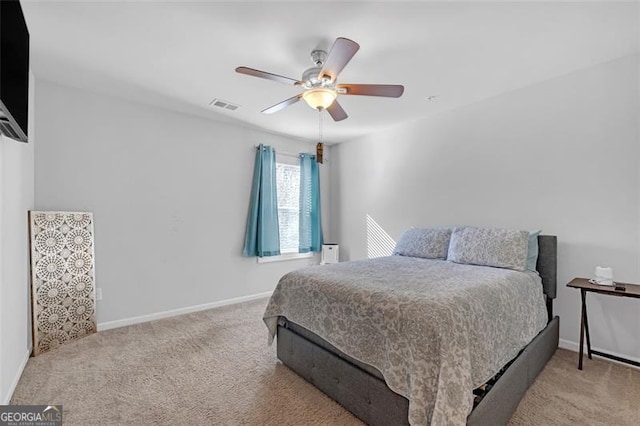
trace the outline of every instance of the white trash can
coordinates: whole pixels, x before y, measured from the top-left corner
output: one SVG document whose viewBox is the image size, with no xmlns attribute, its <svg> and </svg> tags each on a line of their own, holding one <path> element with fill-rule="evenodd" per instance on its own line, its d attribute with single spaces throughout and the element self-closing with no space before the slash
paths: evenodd
<svg viewBox="0 0 640 426">
<path fill-rule="evenodd" d="M 339 263 L 339 245 L 335 243 L 322 244 L 321 265 L 328 264 Z"/>
</svg>

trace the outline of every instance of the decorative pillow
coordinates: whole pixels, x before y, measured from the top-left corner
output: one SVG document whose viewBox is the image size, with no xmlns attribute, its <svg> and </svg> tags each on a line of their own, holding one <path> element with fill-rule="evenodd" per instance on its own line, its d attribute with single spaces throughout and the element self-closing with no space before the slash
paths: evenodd
<svg viewBox="0 0 640 426">
<path fill-rule="evenodd" d="M 536 230 L 534 231 L 529 231 L 528 242 L 528 247 L 527 264 L 526 269 L 535 272 L 536 268 L 539 251 L 538 242 L 538 237 L 541 233 L 541 230 Z"/>
<path fill-rule="evenodd" d="M 402 234 L 392 254 L 396 255 L 434 259 L 446 259 L 448 251 L 450 237 L 452 232 L 451 228 L 430 228 L 426 229 L 416 228 L 411 228 Z"/>
<path fill-rule="evenodd" d="M 529 232 L 510 229 L 490 228 L 460 227 L 453 230 L 449 247 L 447 259 L 457 263 L 470 264 L 503 268 L 525 271 L 527 266 Z"/>
</svg>

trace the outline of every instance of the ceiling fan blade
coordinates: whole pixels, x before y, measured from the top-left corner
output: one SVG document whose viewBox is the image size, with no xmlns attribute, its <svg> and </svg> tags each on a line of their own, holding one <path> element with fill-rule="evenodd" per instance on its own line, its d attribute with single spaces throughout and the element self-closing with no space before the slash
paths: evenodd
<svg viewBox="0 0 640 426">
<path fill-rule="evenodd" d="M 279 111 L 297 102 L 302 98 L 302 94 L 295 95 L 297 96 L 292 97 L 272 106 L 261 111 L 262 113 L 267 114 L 271 114 Z"/>
<path fill-rule="evenodd" d="M 334 43 L 329 52 L 323 67 L 318 76 L 319 79 L 328 78 L 332 81 L 335 81 L 338 75 L 344 68 L 359 49 L 361 47 L 355 42 L 346 38 L 338 37 Z"/>
<path fill-rule="evenodd" d="M 338 93 L 348 95 L 356 95 L 377 96 L 398 98 L 404 93 L 404 86 L 400 85 L 387 85 L 365 84 L 340 84 L 336 86 Z"/>
<path fill-rule="evenodd" d="M 349 117 L 348 116 L 347 114 L 338 102 L 335 100 L 327 109 L 327 111 L 333 119 L 335 121 L 341 121 Z"/>
<path fill-rule="evenodd" d="M 251 76 L 262 78 L 279 82 L 284 84 L 297 86 L 303 84 L 301 81 L 279 75 L 255 69 L 241 66 L 236 68 L 235 71 L 239 73 Z"/>
</svg>

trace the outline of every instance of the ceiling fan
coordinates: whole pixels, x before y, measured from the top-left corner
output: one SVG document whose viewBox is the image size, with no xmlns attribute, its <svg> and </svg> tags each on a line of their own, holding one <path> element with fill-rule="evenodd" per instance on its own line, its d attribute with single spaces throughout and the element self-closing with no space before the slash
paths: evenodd
<svg viewBox="0 0 640 426">
<path fill-rule="evenodd" d="M 335 41 L 328 54 L 323 50 L 313 50 L 310 55 L 315 66 L 304 71 L 301 80 L 294 79 L 279 75 L 243 66 L 236 68 L 236 72 L 247 75 L 272 80 L 289 85 L 298 86 L 306 90 L 302 93 L 262 110 L 262 113 L 271 114 L 279 111 L 303 99 L 313 108 L 320 110 L 326 109 L 335 122 L 346 119 L 348 115 L 336 100 L 337 95 L 362 95 L 399 98 L 403 93 L 405 88 L 401 85 L 355 84 L 337 84 L 337 78 L 339 74 L 359 49 L 358 43 L 346 38 L 339 37 Z"/>
</svg>

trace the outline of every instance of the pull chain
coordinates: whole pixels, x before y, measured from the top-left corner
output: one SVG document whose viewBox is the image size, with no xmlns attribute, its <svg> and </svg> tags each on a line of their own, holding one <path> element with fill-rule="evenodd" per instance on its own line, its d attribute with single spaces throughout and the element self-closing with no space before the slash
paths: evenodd
<svg viewBox="0 0 640 426">
<path fill-rule="evenodd" d="M 322 129 L 323 119 L 322 109 L 318 109 L 319 113 L 319 143 L 322 143 L 323 139 Z"/>
</svg>

